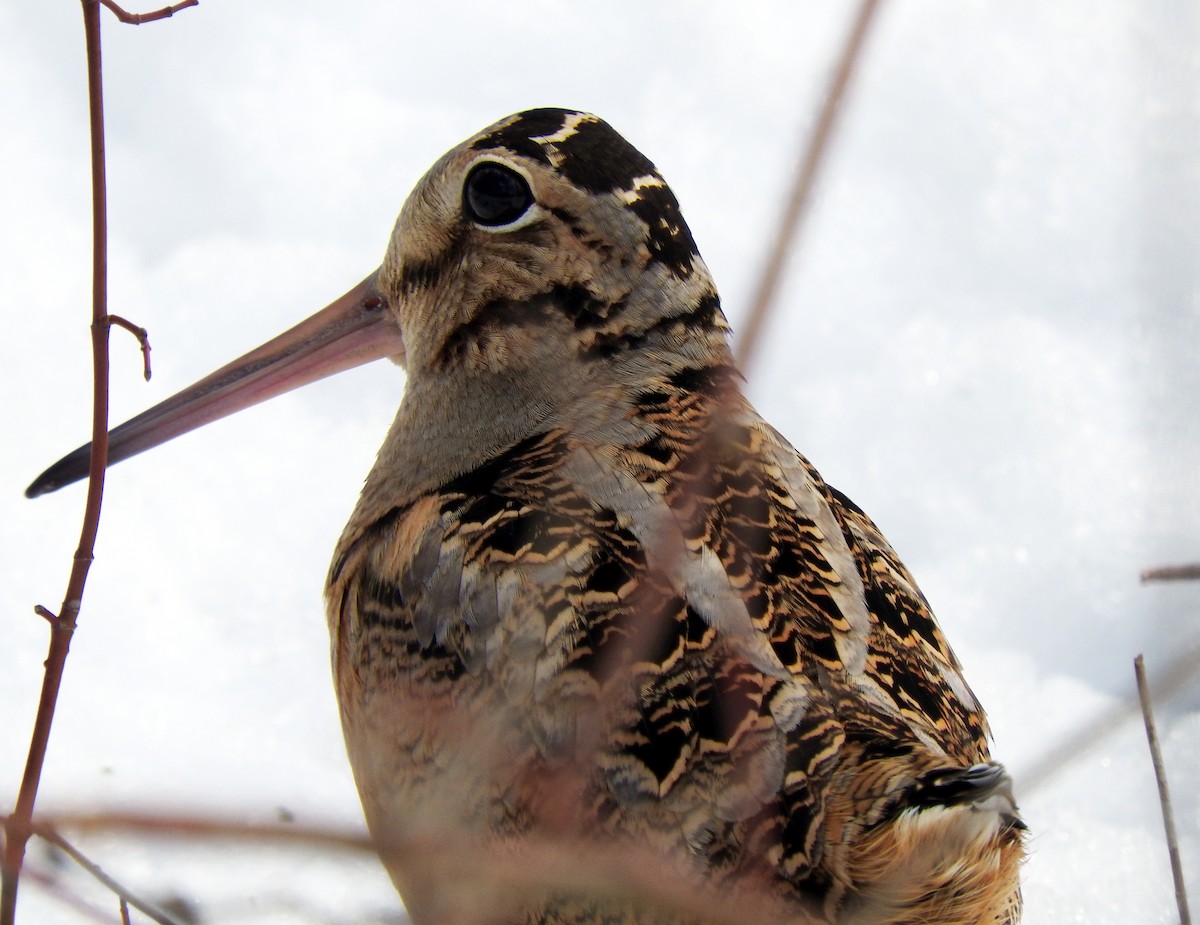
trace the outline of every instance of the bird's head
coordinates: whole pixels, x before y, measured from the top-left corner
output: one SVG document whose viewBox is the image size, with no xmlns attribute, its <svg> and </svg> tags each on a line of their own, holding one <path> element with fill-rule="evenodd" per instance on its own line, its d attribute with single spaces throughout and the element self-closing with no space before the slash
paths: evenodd
<svg viewBox="0 0 1200 925">
<path fill-rule="evenodd" d="M 713 286 L 674 196 L 651 162 L 611 127 L 593 115 L 558 109 L 540 109 L 513 115 L 469 139 L 443 156 L 416 186 L 400 214 L 378 277 L 379 287 L 396 314 L 403 333 L 410 375 L 456 367 L 465 372 L 604 359 L 666 317 L 692 306 L 700 294 L 711 294 Z"/>
<path fill-rule="evenodd" d="M 674 196 L 651 162 L 602 120 L 587 114 L 559 109 L 537 109 L 509 116 L 446 153 L 418 183 L 400 212 L 381 267 L 318 314 L 110 432 L 109 464 L 292 388 L 378 358 L 390 357 L 408 369 L 410 389 L 423 378 L 501 377 L 521 390 L 536 382 L 542 391 L 588 380 L 634 355 L 724 354 L 727 331 L 714 288 Z M 90 447 L 82 447 L 42 474 L 26 492 L 32 498 L 85 476 Z"/>
</svg>

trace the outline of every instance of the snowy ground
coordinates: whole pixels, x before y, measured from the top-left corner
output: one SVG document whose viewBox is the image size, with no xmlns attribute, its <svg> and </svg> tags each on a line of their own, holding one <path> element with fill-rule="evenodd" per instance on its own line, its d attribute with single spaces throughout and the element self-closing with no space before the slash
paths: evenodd
<svg viewBox="0 0 1200 925">
<path fill-rule="evenodd" d="M 1051 775 L 1034 772 L 1073 732 L 1132 697 L 1132 656 L 1144 650 L 1153 677 L 1200 645 L 1200 583 L 1139 586 L 1142 566 L 1200 558 L 1200 8 L 1187 2 L 895 0 L 884 4 L 751 389 L 763 412 L 882 526 L 924 586 L 994 723 L 996 755 L 1013 769 L 1033 836 L 1026 877 L 1027 923 L 1170 923 L 1175 916 L 1159 811 L 1140 721 L 1125 721 Z M 133 340 L 114 334 L 113 418 L 121 421 L 319 307 L 375 266 L 405 192 L 443 149 L 508 112 L 545 104 L 599 112 L 653 159 L 673 185 L 738 327 L 790 172 L 853 8 L 852 3 L 416 3 L 210 0 L 164 24 L 105 28 L 112 246 L 111 309 L 151 329 L 156 377 L 144 385 Z M 404 387 L 400 372 L 380 364 L 283 398 L 113 469 L 95 567 L 68 669 L 42 792 L 46 809 L 187 809 L 271 821 L 283 807 L 301 823 L 360 824 L 330 689 L 320 591 L 329 553 Z M 20 494 L 32 476 L 87 436 L 89 211 L 82 32 L 77 2 L 0 5 L 0 298 L 6 317 L 0 364 L 0 812 L 12 807 L 38 692 L 47 633 L 31 605 L 57 606 L 78 532 L 81 488 L 27 503 Z M 390 921 L 399 905 L 373 860 L 221 845 L 175 849 L 150 839 L 80 839 L 107 870 L 152 896 L 182 895 L 210 922 Z M 1158 709 L 1194 905 L 1200 902 L 1200 684 L 1194 679 Z M 23 924 L 87 921 L 29 880 L 21 891 Z M 35 852 L 36 870 L 77 880 Z"/>
</svg>

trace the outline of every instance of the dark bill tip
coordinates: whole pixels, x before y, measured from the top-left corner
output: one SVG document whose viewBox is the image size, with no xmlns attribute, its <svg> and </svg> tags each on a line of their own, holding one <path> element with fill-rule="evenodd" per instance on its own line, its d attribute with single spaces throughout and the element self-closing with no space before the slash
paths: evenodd
<svg viewBox="0 0 1200 925">
<path fill-rule="evenodd" d="M 86 476 L 90 467 L 90 456 L 91 444 L 89 443 L 75 450 L 48 468 L 35 479 L 25 490 L 25 498 L 34 498 L 53 492 Z"/>
</svg>

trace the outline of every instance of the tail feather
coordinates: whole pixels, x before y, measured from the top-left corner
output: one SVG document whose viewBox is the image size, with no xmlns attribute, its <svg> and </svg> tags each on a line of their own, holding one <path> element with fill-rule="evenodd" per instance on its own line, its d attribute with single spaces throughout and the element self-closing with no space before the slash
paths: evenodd
<svg viewBox="0 0 1200 925">
<path fill-rule="evenodd" d="M 942 769 L 928 773 L 911 788 L 899 809 L 922 809 L 936 807 L 969 806 L 978 811 L 996 811 L 1007 826 L 1022 830 L 1026 828 L 1018 814 L 1012 790 L 1012 780 L 1002 765 L 994 761 L 975 765 L 965 769 Z"/>
<path fill-rule="evenodd" d="M 1007 772 L 997 763 L 986 763 L 963 769 L 941 769 L 927 773 L 905 792 L 885 821 L 878 823 L 856 847 L 850 866 L 852 900 L 839 920 L 842 925 L 885 921 L 895 925 L 912 925 L 934 921 L 942 925 L 1014 925 L 1020 914 L 1019 869 L 1023 856 L 1022 833 L 1026 827 L 1020 819 Z"/>
</svg>

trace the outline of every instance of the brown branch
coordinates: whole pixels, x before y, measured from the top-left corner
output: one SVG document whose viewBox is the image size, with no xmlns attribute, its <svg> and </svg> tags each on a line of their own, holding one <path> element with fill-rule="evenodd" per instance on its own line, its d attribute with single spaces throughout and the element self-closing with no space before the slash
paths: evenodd
<svg viewBox="0 0 1200 925">
<path fill-rule="evenodd" d="M 73 559 L 62 606 L 57 616 L 39 605 L 35 610 L 50 622 L 52 627 L 41 692 L 24 771 L 14 811 L 7 821 L 0 870 L 0 925 L 14 925 L 19 877 L 27 843 L 32 832 L 31 823 L 69 647 L 78 619 L 99 527 L 108 450 L 109 331 L 112 323 L 127 328 L 138 336 L 143 352 L 145 378 L 150 379 L 149 343 L 146 331 L 107 313 L 107 224 L 105 148 L 100 21 L 100 4 L 104 4 L 123 21 L 136 24 L 169 17 L 178 10 L 197 4 L 198 0 L 191 0 L 147 14 L 130 15 L 110 0 L 81 0 L 86 47 L 92 191 L 92 293 L 91 329 L 93 371 L 92 434 L 87 495 L 78 545 Z"/>
<path fill-rule="evenodd" d="M 742 324 L 735 352 L 739 367 L 746 372 L 753 361 L 782 277 L 786 259 L 797 237 L 802 220 L 808 209 L 819 172 L 825 158 L 841 106 L 864 44 L 866 34 L 879 5 L 879 0 L 863 0 L 830 83 L 825 99 L 803 157 L 799 162 L 788 201 L 773 239 L 773 246 L 763 270 L 750 308 Z"/>
<path fill-rule="evenodd" d="M 38 823 L 33 826 L 35 834 L 54 845 L 84 870 L 118 897 L 123 923 L 129 923 L 128 907 L 132 906 L 160 925 L 180 925 L 168 913 L 149 901 L 141 899 L 106 873 L 50 826 Z"/>
<path fill-rule="evenodd" d="M 108 450 L 108 387 L 107 262 L 106 188 L 99 5 L 95 0 L 82 0 L 87 57 L 91 150 L 93 238 L 93 282 L 92 315 L 93 395 L 92 440 L 87 497 L 78 546 L 70 570 L 64 601 L 51 634 L 40 699 L 16 806 L 6 828 L 0 895 L 0 925 L 14 925 L 19 872 L 22 865 L 55 710 L 69 648 L 78 617 L 98 531 Z"/>
<path fill-rule="evenodd" d="M 39 604 L 34 606 L 34 613 L 39 616 L 45 619 L 50 625 L 56 629 L 63 626 L 57 615 L 43 606 Z"/>
<path fill-rule="evenodd" d="M 102 4 L 115 14 L 119 21 L 126 24 L 138 25 L 171 17 L 174 13 L 186 8 L 198 5 L 199 0 L 189 0 L 145 14 L 130 14 L 111 0 L 99 0 Z"/>
<path fill-rule="evenodd" d="M 150 353 L 151 348 L 147 329 L 136 325 L 119 315 L 109 314 L 107 318 L 107 323 L 121 327 L 133 334 L 139 341 L 143 357 L 144 379 L 149 382 L 152 374 L 151 369 Z"/>
<path fill-rule="evenodd" d="M 1179 848 L 1166 773 L 1156 726 L 1153 715 L 1152 699 L 1146 678 L 1143 655 L 1139 654 L 1134 661 L 1138 693 L 1159 794 L 1160 804 L 1181 925 L 1190 925 L 1190 916 Z"/>
<path fill-rule="evenodd" d="M 445 920 L 467 925 L 494 921 L 497 904 L 519 902 L 521 898 L 552 892 L 621 899 L 643 908 L 668 912 L 671 920 L 681 918 L 706 925 L 738 925 L 749 920 L 765 925 L 808 925 L 819 920 L 819 915 L 808 916 L 789 904 L 785 911 L 771 897 L 769 891 L 749 887 L 744 894 L 716 895 L 703 883 L 684 875 L 655 851 L 637 845 L 548 836 L 537 843 L 525 842 L 517 852 L 502 852 L 469 836 L 442 836 L 377 843 L 360 831 L 314 826 L 247 823 L 234 818 L 119 812 L 112 813 L 58 814 L 37 824 L 39 833 L 44 826 L 75 831 L 128 832 L 189 839 L 236 839 L 377 852 L 385 860 L 419 858 L 426 867 L 432 862 L 445 867 L 445 877 L 452 871 L 473 870 L 475 875 L 455 899 L 459 904 Z"/>
<path fill-rule="evenodd" d="M 370 836 L 360 829 L 344 829 L 325 826 L 247 822 L 241 819 L 208 814 L 202 816 L 162 813 L 115 811 L 111 812 L 57 813 L 39 816 L 36 828 L 39 834 L 44 830 L 57 832 L 65 830 L 76 832 L 135 832 L 149 835 L 193 839 L 230 839 L 313 845 L 346 850 L 372 852 L 376 850 Z"/>
<path fill-rule="evenodd" d="M 1164 566 L 1144 569 L 1141 573 L 1140 578 L 1142 583 L 1161 581 L 1200 580 L 1200 562 L 1182 565 Z"/>
</svg>

